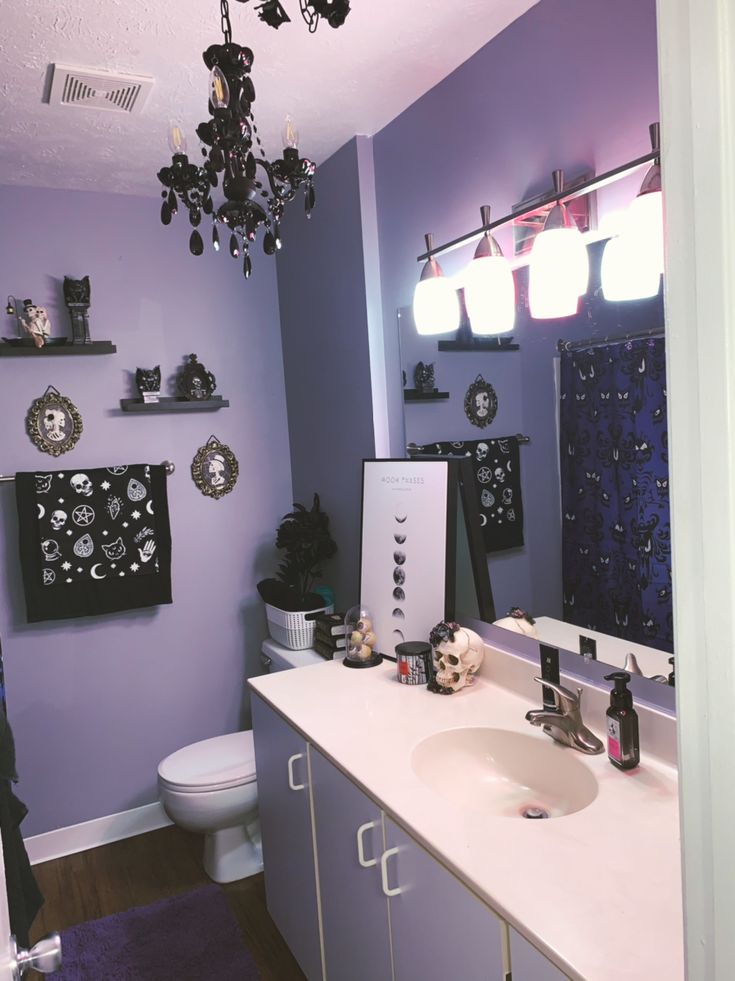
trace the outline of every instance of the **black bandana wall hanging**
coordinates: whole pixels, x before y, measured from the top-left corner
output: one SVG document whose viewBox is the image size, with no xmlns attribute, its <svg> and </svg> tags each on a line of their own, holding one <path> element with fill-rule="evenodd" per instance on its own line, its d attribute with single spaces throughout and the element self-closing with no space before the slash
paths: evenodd
<svg viewBox="0 0 735 981">
<path fill-rule="evenodd" d="M 419 452 L 444 456 L 460 456 L 471 457 L 475 476 L 484 543 L 487 552 L 494 552 L 524 546 L 519 444 L 516 436 L 503 438 L 470 441 L 430 443 L 418 448 Z"/>
<path fill-rule="evenodd" d="M 16 500 L 18 512 L 20 554 L 28 622 L 104 614 L 171 602 L 170 558 L 171 544 L 168 514 L 166 474 L 164 466 L 139 464 L 98 469 L 16 474 Z"/>
</svg>

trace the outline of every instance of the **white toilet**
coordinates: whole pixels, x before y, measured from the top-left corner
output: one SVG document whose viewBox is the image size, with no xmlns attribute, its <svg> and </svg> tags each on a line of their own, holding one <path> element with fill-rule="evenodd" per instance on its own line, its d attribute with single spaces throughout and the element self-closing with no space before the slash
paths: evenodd
<svg viewBox="0 0 735 981">
<path fill-rule="evenodd" d="M 187 746 L 166 757 L 158 766 L 158 781 L 161 804 L 173 822 L 184 829 L 204 834 L 204 868 L 210 878 L 219 883 L 227 883 L 255 874 L 263 868 L 257 802 L 257 791 L 253 734 L 249 730 L 210 738 Z M 289 650 L 269 639 L 262 644 L 262 659 L 270 671 L 284 670 L 323 661 L 314 650 Z"/>
</svg>

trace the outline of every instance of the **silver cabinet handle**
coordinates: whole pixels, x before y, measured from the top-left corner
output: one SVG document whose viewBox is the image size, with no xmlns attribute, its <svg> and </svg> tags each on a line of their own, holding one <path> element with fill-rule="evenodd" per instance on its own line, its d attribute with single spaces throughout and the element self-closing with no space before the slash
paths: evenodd
<svg viewBox="0 0 735 981">
<path fill-rule="evenodd" d="M 304 757 L 304 753 L 298 753 L 291 756 L 288 760 L 287 766 L 288 772 L 288 783 L 291 790 L 296 791 L 304 790 L 306 786 L 305 784 L 296 784 L 295 782 L 293 770 L 293 764 L 298 760 Z"/>
<path fill-rule="evenodd" d="M 20 981 L 29 968 L 43 974 L 53 973 L 61 967 L 62 960 L 61 945 L 61 939 L 58 932 L 54 932 L 41 940 L 28 950 L 17 947 L 15 937 L 11 937 L 11 965 L 13 972 L 13 981 Z"/>
<path fill-rule="evenodd" d="M 381 875 L 383 892 L 386 897 L 394 897 L 402 892 L 401 886 L 391 889 L 388 884 L 388 876 L 387 863 L 390 857 L 397 854 L 400 849 L 396 846 L 385 851 L 381 858 Z"/>
<path fill-rule="evenodd" d="M 356 836 L 357 842 L 358 860 L 361 867 L 365 868 L 369 868 L 377 865 L 377 858 L 373 858 L 368 860 L 365 860 L 363 836 L 365 832 L 377 826 L 378 821 L 370 821 L 363 824 L 357 829 Z"/>
</svg>

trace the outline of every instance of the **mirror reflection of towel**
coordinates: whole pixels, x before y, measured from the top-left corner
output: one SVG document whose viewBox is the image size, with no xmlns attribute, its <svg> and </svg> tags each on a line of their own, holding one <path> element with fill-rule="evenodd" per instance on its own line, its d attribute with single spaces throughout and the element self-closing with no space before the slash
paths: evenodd
<svg viewBox="0 0 735 981">
<path fill-rule="evenodd" d="M 96 615 L 172 603 L 170 571 L 171 545 L 167 498 L 167 480 L 164 466 L 132 465 L 88 470 L 83 473 L 17 473 L 16 478 L 16 499 L 19 521 L 19 544 L 28 622 Z"/>
<path fill-rule="evenodd" d="M 515 435 L 500 439 L 490 439 L 455 442 L 442 442 L 427 444 L 419 448 L 421 453 L 448 456 L 471 457 L 474 471 L 486 552 L 494 552 L 523 546 L 523 509 L 521 491 L 519 442 Z"/>
</svg>

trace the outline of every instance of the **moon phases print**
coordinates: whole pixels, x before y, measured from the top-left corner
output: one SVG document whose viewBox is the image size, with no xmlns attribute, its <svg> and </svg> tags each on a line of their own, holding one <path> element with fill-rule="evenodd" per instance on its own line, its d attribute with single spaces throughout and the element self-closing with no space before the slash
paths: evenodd
<svg viewBox="0 0 735 981">
<path fill-rule="evenodd" d="M 395 563 L 400 566 L 404 564 L 406 560 L 406 553 L 401 550 L 396 550 L 393 554 L 393 558 Z"/>
<path fill-rule="evenodd" d="M 406 578 L 406 574 L 404 569 L 399 566 L 395 566 L 393 573 L 393 580 L 397 585 L 402 586 L 405 582 Z"/>
<path fill-rule="evenodd" d="M 406 597 L 405 591 L 399 586 L 394 589 L 392 594 L 394 599 L 397 601 L 404 601 Z"/>
<path fill-rule="evenodd" d="M 395 533 L 394 538 L 395 542 L 400 545 L 404 544 L 406 540 L 406 534 Z"/>
<path fill-rule="evenodd" d="M 405 619 L 405 614 L 400 607 L 395 607 L 392 614 L 394 618 L 399 619 Z"/>
<path fill-rule="evenodd" d="M 403 524 L 407 519 L 407 515 L 405 514 L 401 514 L 403 515 L 396 514 L 395 519 L 398 523 Z"/>
</svg>

